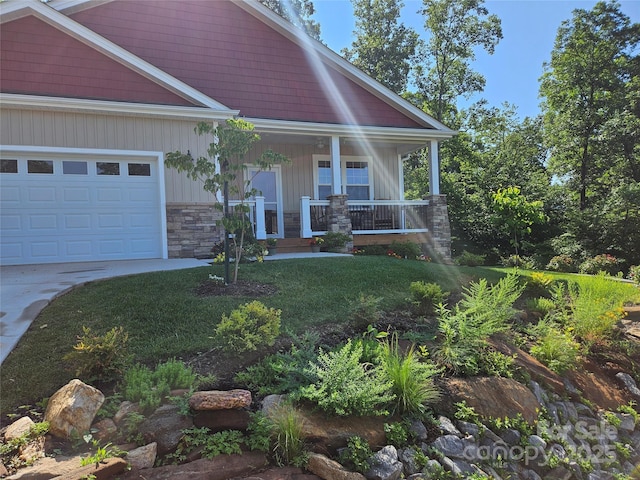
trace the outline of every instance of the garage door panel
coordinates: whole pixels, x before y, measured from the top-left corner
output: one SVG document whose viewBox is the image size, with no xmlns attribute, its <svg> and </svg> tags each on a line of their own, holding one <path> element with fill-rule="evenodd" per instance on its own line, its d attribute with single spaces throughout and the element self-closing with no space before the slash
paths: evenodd
<svg viewBox="0 0 640 480">
<path fill-rule="evenodd" d="M 18 264 L 123 259 L 162 258 L 162 216 L 159 203 L 160 194 L 156 164 L 151 162 L 149 167 L 136 167 L 129 171 L 126 160 L 102 162 L 110 173 L 119 171 L 121 175 L 97 175 L 97 159 L 53 160 L 53 174 L 29 173 L 27 167 L 29 158 L 18 159 L 19 173 L 0 173 L 0 229 L 0 257 L 2 264 Z M 149 175 L 129 175 L 130 171 L 141 173 Z M 66 173 L 62 171 L 66 161 Z"/>
</svg>

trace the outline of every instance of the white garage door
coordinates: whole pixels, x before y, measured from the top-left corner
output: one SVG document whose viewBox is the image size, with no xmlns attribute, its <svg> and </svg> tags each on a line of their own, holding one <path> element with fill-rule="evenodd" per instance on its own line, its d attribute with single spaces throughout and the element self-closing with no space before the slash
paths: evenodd
<svg viewBox="0 0 640 480">
<path fill-rule="evenodd" d="M 2 265 L 153 258 L 161 258 L 163 241 L 159 191 L 160 185 L 157 160 L 142 158 L 68 156 L 64 158 L 42 155 L 11 155 L 3 152 L 0 167 L 0 256 Z"/>
</svg>

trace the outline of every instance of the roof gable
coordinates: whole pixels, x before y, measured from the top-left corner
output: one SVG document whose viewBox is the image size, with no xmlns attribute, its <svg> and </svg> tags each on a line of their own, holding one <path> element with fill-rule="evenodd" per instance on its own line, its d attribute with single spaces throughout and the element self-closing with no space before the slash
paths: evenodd
<svg viewBox="0 0 640 480">
<path fill-rule="evenodd" d="M 0 53 L 2 76 L 2 92 L 23 94 L 110 100 L 129 102 L 189 106 L 194 104 L 168 90 L 39 19 L 32 16 L 27 16 L 3 24 L 0 30 Z"/>
<path fill-rule="evenodd" d="M 309 122 L 415 128 L 433 128 L 434 123 L 409 115 L 346 75 L 325 58 L 321 59 L 324 78 L 316 75 L 316 67 L 304 47 L 288 38 L 257 16 L 249 13 L 245 2 L 240 6 L 231 1 L 171 0 L 143 1 L 116 0 L 70 14 L 72 19 L 203 93 L 248 117 Z"/>
</svg>

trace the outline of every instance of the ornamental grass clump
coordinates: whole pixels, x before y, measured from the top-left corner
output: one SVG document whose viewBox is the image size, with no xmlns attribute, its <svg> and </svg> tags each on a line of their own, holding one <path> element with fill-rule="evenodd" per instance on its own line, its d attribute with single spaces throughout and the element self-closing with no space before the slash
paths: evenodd
<svg viewBox="0 0 640 480">
<path fill-rule="evenodd" d="M 434 382 L 434 377 L 443 371 L 430 361 L 422 358 L 416 351 L 413 345 L 404 351 L 399 347 L 397 335 L 394 334 L 390 339 L 383 343 L 381 358 L 381 364 L 387 378 L 391 383 L 391 391 L 394 395 L 393 406 L 394 413 L 417 415 L 424 413 L 427 405 L 439 399 L 440 393 Z"/>
<path fill-rule="evenodd" d="M 313 383 L 300 389 L 299 396 L 316 404 L 327 413 L 343 416 L 385 415 L 389 412 L 385 408 L 395 397 L 391 392 L 392 382 L 388 380 L 382 367 L 362 362 L 363 348 L 361 344 L 349 340 L 345 345 L 338 349 L 327 352 L 321 350 L 316 361 L 306 369 L 306 373 L 313 379 Z"/>
</svg>

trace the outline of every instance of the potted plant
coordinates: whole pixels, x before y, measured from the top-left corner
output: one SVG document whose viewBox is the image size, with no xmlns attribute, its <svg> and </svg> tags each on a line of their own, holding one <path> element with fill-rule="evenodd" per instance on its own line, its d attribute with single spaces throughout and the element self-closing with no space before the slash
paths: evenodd
<svg viewBox="0 0 640 480">
<path fill-rule="evenodd" d="M 313 237 L 309 242 L 310 247 L 312 252 L 315 253 L 319 252 L 323 243 L 324 243 L 324 239 L 321 237 Z"/>
<path fill-rule="evenodd" d="M 277 239 L 275 238 L 269 238 L 267 239 L 267 243 L 268 251 L 269 255 L 275 255 L 277 252 Z"/>
</svg>

